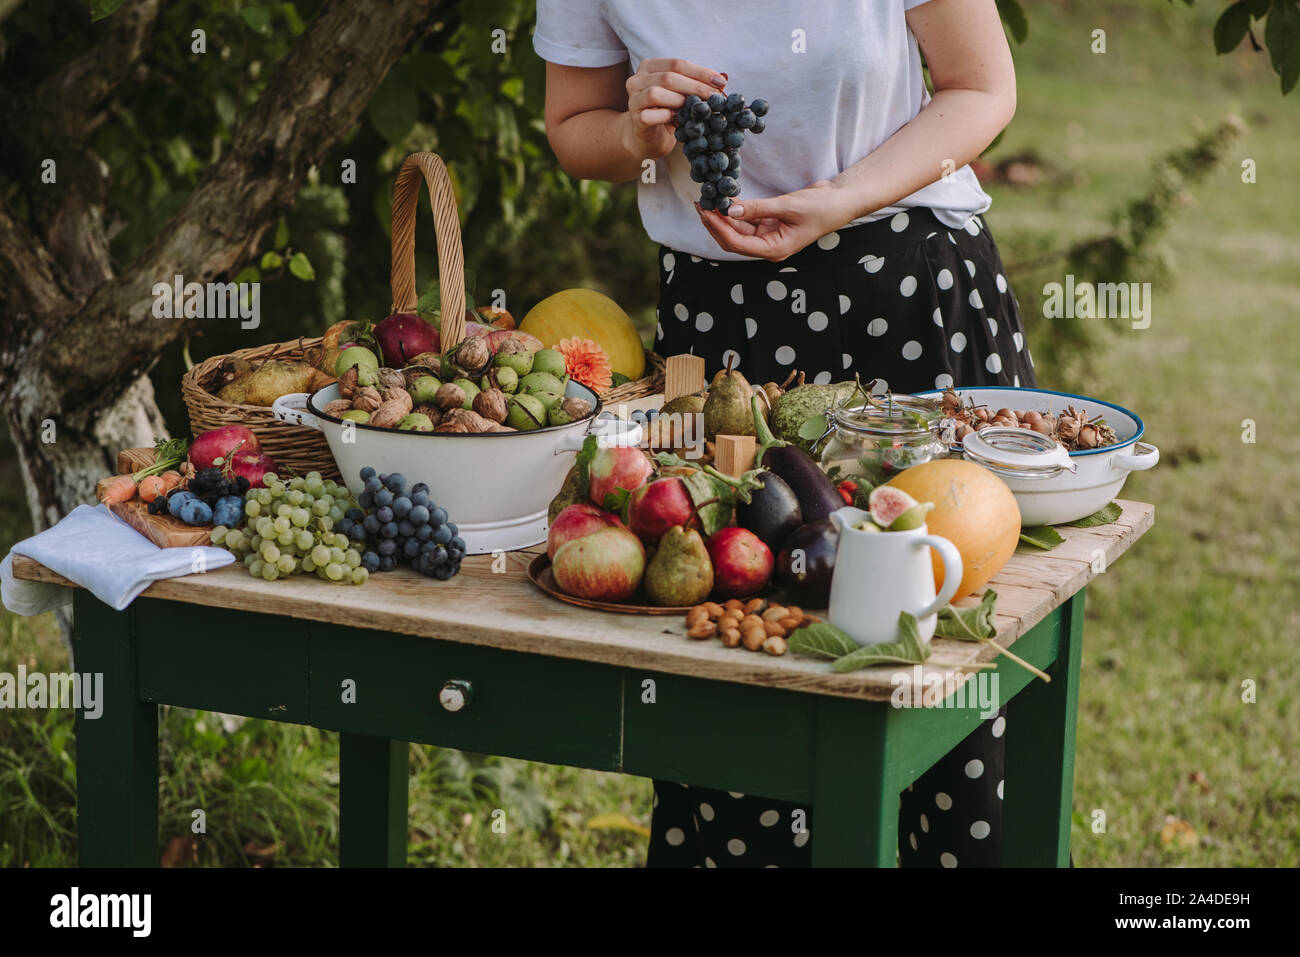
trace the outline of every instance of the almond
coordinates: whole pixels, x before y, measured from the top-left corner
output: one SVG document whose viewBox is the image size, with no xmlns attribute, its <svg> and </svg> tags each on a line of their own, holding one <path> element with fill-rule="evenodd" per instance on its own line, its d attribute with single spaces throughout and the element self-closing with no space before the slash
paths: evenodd
<svg viewBox="0 0 1300 957">
<path fill-rule="evenodd" d="M 790 616 L 789 610 L 779 605 L 773 605 L 766 610 L 762 615 L 763 621 L 777 621 Z"/>
<path fill-rule="evenodd" d="M 744 630 L 742 640 L 745 647 L 751 651 L 759 651 L 768 636 L 764 630 L 761 628 L 753 628 Z"/>
<path fill-rule="evenodd" d="M 761 646 L 764 651 L 773 656 L 780 656 L 785 654 L 787 649 L 787 644 L 783 637 L 773 636 L 766 639 Z"/>
<path fill-rule="evenodd" d="M 722 643 L 727 647 L 733 648 L 739 646 L 741 642 L 741 634 L 738 629 L 732 628 L 723 630 L 720 635 Z"/>
<path fill-rule="evenodd" d="M 687 630 L 687 637 L 694 639 L 705 639 L 713 637 L 717 630 L 717 626 L 712 622 L 704 621 Z"/>
</svg>

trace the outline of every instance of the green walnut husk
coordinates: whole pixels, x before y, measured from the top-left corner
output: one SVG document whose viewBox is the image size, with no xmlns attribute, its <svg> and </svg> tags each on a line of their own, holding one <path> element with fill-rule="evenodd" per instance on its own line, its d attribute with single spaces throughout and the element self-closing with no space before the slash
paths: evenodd
<svg viewBox="0 0 1300 957">
<path fill-rule="evenodd" d="M 506 351 L 511 345 L 520 346 L 517 342 L 509 340 L 501 346 L 492 363 L 496 369 L 510 369 L 519 379 L 533 371 L 533 353 L 525 350 L 519 351 Z"/>
<path fill-rule="evenodd" d="M 519 376 L 513 368 L 506 366 L 490 368 L 480 381 L 480 387 L 484 392 L 494 387 L 507 394 L 513 394 L 518 390 Z"/>
<path fill-rule="evenodd" d="M 418 404 L 434 403 L 434 398 L 438 390 L 443 384 L 441 380 L 431 375 L 426 375 L 415 379 L 408 390 L 414 403 Z"/>
<path fill-rule="evenodd" d="M 370 418 L 370 413 L 363 410 L 353 409 L 344 412 L 341 416 L 340 419 L 356 422 L 362 424 L 368 423 Z"/>
<path fill-rule="evenodd" d="M 568 374 L 564 356 L 556 350 L 550 349 L 542 349 L 533 354 L 532 361 L 532 372 L 548 373 L 560 379 L 564 378 Z"/>
<path fill-rule="evenodd" d="M 335 376 L 340 377 L 351 367 L 357 366 L 359 377 L 368 371 L 371 374 L 377 374 L 379 367 L 379 360 L 370 350 L 360 346 L 354 346 L 342 351 L 336 360 L 334 372 Z"/>
<path fill-rule="evenodd" d="M 541 392 L 564 394 L 564 384 L 559 378 L 552 374 L 545 372 L 535 371 L 519 379 L 518 391 L 525 393 L 534 394 Z"/>
<path fill-rule="evenodd" d="M 564 397 L 561 393 L 540 391 L 529 393 L 534 397 L 540 400 L 547 410 L 559 405 Z"/>
<path fill-rule="evenodd" d="M 427 414 L 419 413 L 409 413 L 399 420 L 396 428 L 400 430 L 426 432 L 432 432 L 434 428 L 432 421 Z"/>
<path fill-rule="evenodd" d="M 547 409 L 538 398 L 529 394 L 517 394 L 510 397 L 508 410 L 505 424 L 521 431 L 529 431 L 538 429 L 547 423 Z"/>
<path fill-rule="evenodd" d="M 578 397 L 569 397 L 548 407 L 548 423 L 553 426 L 565 425 L 583 418 L 591 413 L 591 402 Z"/>
<path fill-rule="evenodd" d="M 461 388 L 465 394 L 463 408 L 468 409 L 472 409 L 473 398 L 480 390 L 479 386 L 472 380 L 465 378 L 456 378 L 453 383 Z"/>
</svg>

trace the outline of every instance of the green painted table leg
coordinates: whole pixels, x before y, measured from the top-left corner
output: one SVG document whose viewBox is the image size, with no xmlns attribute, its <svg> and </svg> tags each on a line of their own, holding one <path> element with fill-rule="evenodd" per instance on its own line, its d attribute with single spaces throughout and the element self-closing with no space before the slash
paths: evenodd
<svg viewBox="0 0 1300 957">
<path fill-rule="evenodd" d="M 1064 609 L 1060 654 L 1050 670 L 1051 684 L 1033 680 L 1009 703 L 1003 817 L 1003 863 L 1007 866 L 1067 866 L 1069 857 L 1078 691 L 1083 627 L 1084 591 L 1078 592 Z"/>
<path fill-rule="evenodd" d="M 813 782 L 812 861 L 814 867 L 895 867 L 897 862 L 897 828 L 899 796 L 889 758 L 891 707 L 883 704 L 866 704 L 845 699 L 822 697 L 817 703 Z"/>
<path fill-rule="evenodd" d="M 347 867 L 404 867 L 406 862 L 408 793 L 408 743 L 401 741 L 344 732 L 340 734 L 340 865 Z"/>
<path fill-rule="evenodd" d="M 132 612 L 116 612 L 81 590 L 74 599 L 74 651 L 76 672 L 94 677 L 99 695 L 97 719 L 80 710 L 76 713 L 78 840 L 80 866 L 156 866 L 158 862 L 158 707 L 136 699 L 132 639 Z"/>
</svg>

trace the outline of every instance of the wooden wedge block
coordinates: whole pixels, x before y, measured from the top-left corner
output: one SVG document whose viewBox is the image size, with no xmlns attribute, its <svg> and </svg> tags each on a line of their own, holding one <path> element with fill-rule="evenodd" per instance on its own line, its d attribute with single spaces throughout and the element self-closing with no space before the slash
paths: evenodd
<svg viewBox="0 0 1300 957">
<path fill-rule="evenodd" d="M 703 357 L 685 354 L 668 357 L 665 361 L 665 380 L 664 401 L 667 402 L 679 396 L 692 394 L 700 391 L 706 386 L 706 365 Z"/>
<path fill-rule="evenodd" d="M 133 448 L 120 451 L 117 458 L 117 474 L 131 474 L 154 464 L 155 460 L 155 450 L 151 448 Z"/>
<path fill-rule="evenodd" d="M 723 474 L 738 477 L 753 467 L 756 454 L 756 436 L 718 434 L 715 441 L 714 466 Z"/>
</svg>

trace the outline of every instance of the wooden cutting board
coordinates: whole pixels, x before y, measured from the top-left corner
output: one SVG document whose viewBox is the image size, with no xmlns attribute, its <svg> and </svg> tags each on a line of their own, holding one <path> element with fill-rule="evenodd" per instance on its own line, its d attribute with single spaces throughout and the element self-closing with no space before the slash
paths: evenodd
<svg viewBox="0 0 1300 957">
<path fill-rule="evenodd" d="M 210 544 L 210 526 L 191 526 L 169 515 L 152 515 L 148 513 L 148 504 L 137 498 L 127 502 L 109 505 L 110 510 L 159 547 L 187 547 L 206 546 Z M 155 460 L 154 448 L 134 448 L 119 451 L 117 466 L 119 474 L 131 474 L 152 465 Z"/>
<path fill-rule="evenodd" d="M 210 526 L 191 526 L 169 515 L 152 515 L 147 512 L 148 504 L 137 498 L 127 502 L 109 505 L 110 510 L 159 547 L 193 547 L 210 545 Z"/>
</svg>

